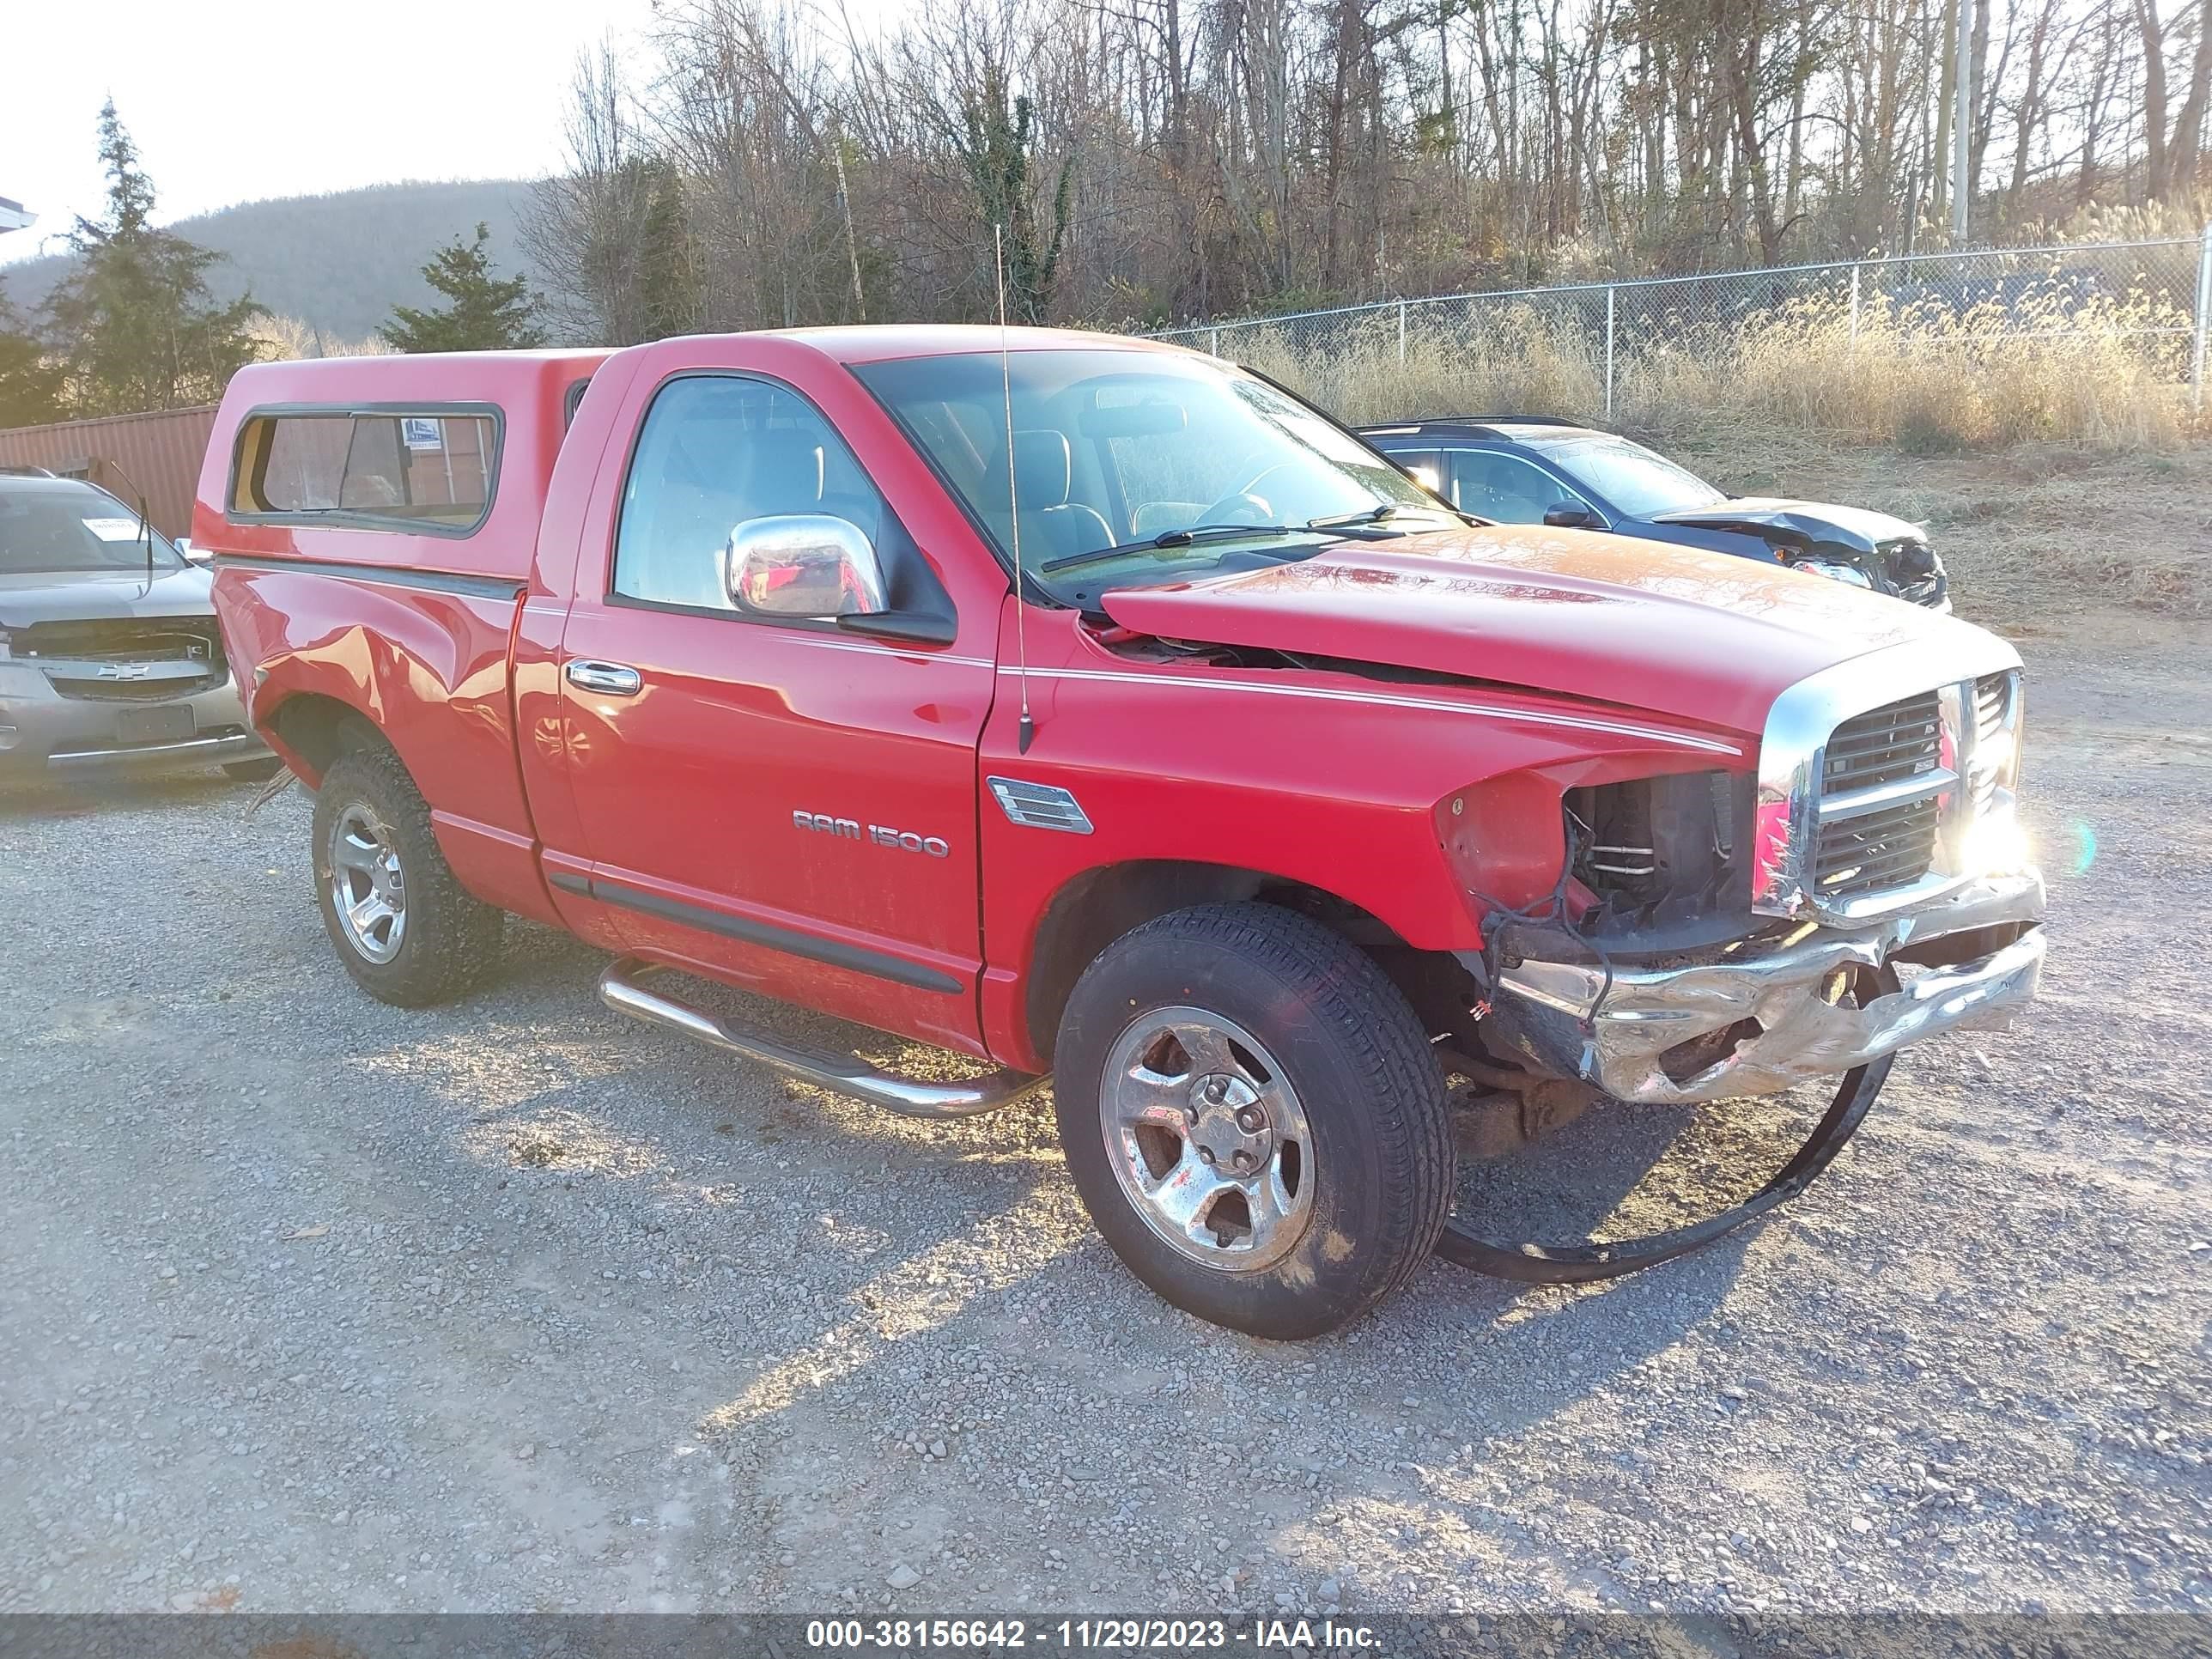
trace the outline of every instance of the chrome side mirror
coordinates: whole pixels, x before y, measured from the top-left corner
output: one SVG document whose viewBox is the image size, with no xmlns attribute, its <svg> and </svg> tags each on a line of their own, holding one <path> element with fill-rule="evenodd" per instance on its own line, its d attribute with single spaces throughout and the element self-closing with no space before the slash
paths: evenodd
<svg viewBox="0 0 2212 1659">
<path fill-rule="evenodd" d="M 889 610 L 884 578 L 876 550 L 867 536 L 851 521 L 830 514 L 808 514 L 767 516 L 744 520 L 733 526 L 721 556 L 725 592 L 737 609 L 755 614 L 800 617 L 876 615 Z"/>
<path fill-rule="evenodd" d="M 211 550 L 198 549 L 187 538 L 177 538 L 173 544 L 179 554 L 191 564 L 203 567 L 211 563 L 213 556 Z"/>
</svg>

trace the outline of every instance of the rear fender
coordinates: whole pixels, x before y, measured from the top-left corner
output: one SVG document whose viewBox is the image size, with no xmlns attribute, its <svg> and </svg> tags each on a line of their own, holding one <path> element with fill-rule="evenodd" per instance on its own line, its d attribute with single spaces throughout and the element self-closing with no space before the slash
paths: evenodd
<svg viewBox="0 0 2212 1659">
<path fill-rule="evenodd" d="M 429 805 L 441 848 L 464 887 L 488 902 L 550 922 L 556 917 L 538 872 L 534 833 L 520 779 L 509 690 L 508 653 L 517 602 L 510 596 L 420 589 L 370 578 L 218 561 L 215 601 L 252 725 L 313 787 L 337 749 L 308 736 L 329 731 L 331 704 L 352 712 L 397 754 Z M 284 714 L 299 699 L 315 699 L 313 723 Z"/>
</svg>

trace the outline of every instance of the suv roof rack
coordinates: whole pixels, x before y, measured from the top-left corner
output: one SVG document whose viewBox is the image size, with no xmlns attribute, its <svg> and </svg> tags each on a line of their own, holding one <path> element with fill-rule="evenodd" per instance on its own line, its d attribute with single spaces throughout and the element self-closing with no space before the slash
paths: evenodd
<svg viewBox="0 0 2212 1659">
<path fill-rule="evenodd" d="M 1586 423 L 1565 416 L 1538 414 L 1501 414 L 1498 415 L 1468 415 L 1429 417 L 1419 424 L 1513 425 L 1548 425 L 1579 428 Z"/>
<path fill-rule="evenodd" d="M 52 477 L 56 476 L 48 468 L 26 464 L 0 464 L 0 476 L 34 477 Z"/>
<path fill-rule="evenodd" d="M 1543 415 L 1516 414 L 1512 415 L 1463 415 L 1425 416 L 1395 422 L 1364 423 L 1355 428 L 1364 434 L 1416 433 L 1430 428 L 1543 426 L 1547 425 L 1588 430 L 1587 423 L 1564 416 Z"/>
</svg>

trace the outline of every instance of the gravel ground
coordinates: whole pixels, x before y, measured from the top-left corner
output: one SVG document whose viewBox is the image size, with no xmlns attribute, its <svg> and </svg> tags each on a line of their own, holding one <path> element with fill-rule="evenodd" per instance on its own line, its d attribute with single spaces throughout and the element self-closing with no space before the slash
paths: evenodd
<svg viewBox="0 0 2212 1659">
<path fill-rule="evenodd" d="M 1781 1214 L 1687 1261 L 1589 1291 L 1522 1290 L 1436 1264 L 1363 1328 L 1300 1348 L 1251 1343 L 1173 1313 L 1125 1275 L 1082 1218 L 1041 1106 L 940 1128 L 843 1105 L 604 1012 L 591 994 L 600 957 L 555 933 L 517 928 L 506 978 L 463 1007 L 408 1015 L 357 994 L 328 951 L 309 893 L 305 805 L 295 794 L 245 821 L 250 791 L 208 776 L 78 795 L 0 796 L 0 900 L 9 969 L 1 987 L 0 1610 L 720 1609 L 1493 1611 L 1656 1607 L 1681 1613 L 2212 1607 L 2205 1054 L 2212 1050 L 2212 983 L 2192 912 L 2212 894 L 2212 652 L 2179 623 L 2020 619 L 2031 669 L 2029 787 L 2052 877 L 2054 950 L 2043 1002 L 2020 1027 L 1916 1051 L 1836 1171 Z M 1717 1205 L 1784 1152 L 1773 1115 L 1724 1135 L 1716 1111 L 1668 1163 L 1674 1189 Z M 1571 1130 L 1576 1219 L 1599 1218 L 1655 1152 L 1649 1121 L 1606 1117 Z"/>
</svg>

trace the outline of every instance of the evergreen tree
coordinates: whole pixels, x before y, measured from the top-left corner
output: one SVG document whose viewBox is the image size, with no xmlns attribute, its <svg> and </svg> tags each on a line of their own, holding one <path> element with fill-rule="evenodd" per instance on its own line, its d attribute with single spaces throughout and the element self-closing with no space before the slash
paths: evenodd
<svg viewBox="0 0 2212 1659">
<path fill-rule="evenodd" d="M 447 301 L 441 308 L 426 310 L 395 305 L 392 321 L 378 329 L 380 336 L 398 350 L 410 353 L 523 349 L 542 345 L 544 337 L 534 321 L 540 303 L 524 278 L 496 279 L 486 248 L 489 235 L 488 223 L 478 222 L 471 245 L 457 238 L 422 268 L 423 278 Z"/>
<path fill-rule="evenodd" d="M 1030 171 L 1036 153 L 1033 106 L 1026 94 L 1009 97 L 1006 74 L 998 62 L 986 59 L 979 82 L 963 95 L 959 126 L 942 124 L 968 173 L 987 233 L 994 225 L 1005 227 L 1004 252 L 1009 316 L 1012 321 L 1034 325 L 1044 322 L 1068 223 L 1073 158 L 1068 156 L 1060 169 L 1052 203 L 1052 222 L 1048 238 L 1040 230 L 1031 198 Z"/>
<path fill-rule="evenodd" d="M 106 215 L 97 222 L 79 217 L 69 236 L 75 266 L 45 303 L 45 319 L 59 355 L 70 414 L 87 416 L 172 408 L 216 399 L 234 369 L 262 355 L 250 328 L 264 309 L 249 295 L 220 307 L 214 301 L 204 275 L 221 256 L 151 225 L 156 194 L 111 98 L 100 112 L 99 151 L 108 177 Z"/>
<path fill-rule="evenodd" d="M 683 179 L 673 163 L 663 156 L 644 162 L 650 180 L 638 270 L 643 340 L 659 339 L 684 333 L 695 326 L 701 298 L 690 228 L 684 204 Z"/>
<path fill-rule="evenodd" d="M 63 419 L 61 364 L 3 296 L 0 295 L 0 428 L 42 424 Z"/>
</svg>

